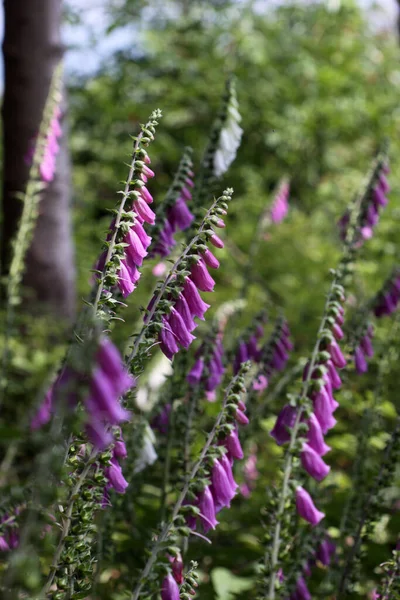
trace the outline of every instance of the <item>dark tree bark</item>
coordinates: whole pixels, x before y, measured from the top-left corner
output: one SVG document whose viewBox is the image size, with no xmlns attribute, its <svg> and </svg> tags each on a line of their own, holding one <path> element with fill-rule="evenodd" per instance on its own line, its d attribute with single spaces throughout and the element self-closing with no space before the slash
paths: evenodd
<svg viewBox="0 0 400 600">
<path fill-rule="evenodd" d="M 53 73 L 62 56 L 63 51 L 60 34 L 62 10 L 62 0 L 4 0 L 5 18 L 5 36 L 3 46 L 5 70 L 5 88 L 2 112 L 4 165 L 3 186 L 3 208 L 2 263 L 5 273 L 10 259 L 10 243 L 16 231 L 21 210 L 20 202 L 15 196 L 16 192 L 24 191 L 28 175 L 29 165 L 25 164 L 24 157 L 38 131 Z M 61 124 L 63 129 L 55 177 L 42 196 L 33 242 L 27 256 L 24 284 L 27 288 L 29 300 L 26 304 L 36 314 L 53 313 L 68 320 L 73 317 L 75 301 L 75 275 L 70 220 L 70 177 L 69 160 L 65 128 L 65 113 L 66 103 L 64 98 L 62 109 L 63 114 Z"/>
</svg>

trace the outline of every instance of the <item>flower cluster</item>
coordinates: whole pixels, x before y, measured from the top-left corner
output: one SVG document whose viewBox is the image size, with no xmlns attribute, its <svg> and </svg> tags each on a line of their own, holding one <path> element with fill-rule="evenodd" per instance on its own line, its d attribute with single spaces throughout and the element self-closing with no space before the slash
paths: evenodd
<svg viewBox="0 0 400 600">
<path fill-rule="evenodd" d="M 191 516 L 187 517 L 187 523 L 190 528 L 195 530 L 199 519 L 204 533 L 207 533 L 210 529 L 214 529 L 218 523 L 216 517 L 217 513 L 225 507 L 229 507 L 232 500 L 236 494 L 239 487 L 234 479 L 232 469 L 234 460 L 241 460 L 244 456 L 238 434 L 238 424 L 246 425 L 248 420 L 245 414 L 246 407 L 242 400 L 240 400 L 234 414 L 234 419 L 237 423 L 231 426 L 229 433 L 220 440 L 217 448 L 219 454 L 219 458 L 214 458 L 212 462 L 210 477 L 210 481 L 190 504 L 196 506 L 198 510 L 197 516 Z"/>
<path fill-rule="evenodd" d="M 192 168 L 191 149 L 186 149 L 171 187 L 167 194 L 165 199 L 157 211 L 157 218 L 158 226 L 156 226 L 153 236 L 153 244 L 150 251 L 150 255 L 159 255 L 164 258 L 169 255 L 176 242 L 173 235 L 178 231 L 184 231 L 192 224 L 194 217 L 187 205 L 188 201 L 192 200 L 192 194 L 190 190 L 194 185 L 193 178 L 194 174 Z"/>
<path fill-rule="evenodd" d="M 377 318 L 392 314 L 397 308 L 400 298 L 400 268 L 395 268 L 393 272 L 384 285 L 382 290 L 378 294 L 374 302 L 374 313 Z"/>
<path fill-rule="evenodd" d="M 386 195 L 390 190 L 390 187 L 386 177 L 390 170 L 386 160 L 378 160 L 378 161 L 366 193 L 363 197 L 357 222 L 357 244 L 361 245 L 365 240 L 370 239 L 373 235 L 373 230 L 380 218 L 379 210 L 384 208 L 388 202 Z M 346 211 L 339 221 L 338 225 L 341 239 L 345 241 L 350 220 L 350 212 Z"/>
<path fill-rule="evenodd" d="M 344 301 L 343 288 L 337 285 L 335 289 L 335 300 L 330 301 L 327 308 L 328 315 L 326 322 L 329 328 L 323 329 L 320 340 L 318 357 L 310 373 L 310 364 L 306 365 L 303 375 L 304 382 L 310 382 L 312 411 L 305 411 L 298 407 L 287 403 L 281 410 L 271 434 L 279 445 L 289 442 L 291 438 L 291 432 L 298 418 L 299 412 L 301 421 L 307 431 L 306 438 L 302 443 L 300 456 L 302 466 L 307 473 L 317 481 L 322 481 L 328 474 L 331 468 L 321 459 L 330 449 L 324 441 L 324 435 L 335 426 L 336 421 L 333 415 L 338 406 L 332 392 L 339 388 L 342 383 L 337 370 L 346 366 L 346 361 L 337 342 L 344 336 L 341 328 L 344 318 L 344 310 L 341 303 Z M 324 514 L 316 509 L 308 492 L 299 486 L 296 491 L 296 504 L 299 515 L 314 526 L 323 518 Z"/>
<path fill-rule="evenodd" d="M 159 346 L 167 358 L 171 359 L 179 350 L 180 346 L 187 349 L 195 338 L 192 332 L 197 326 L 195 317 L 204 320 L 204 315 L 210 306 L 202 300 L 199 291 L 213 292 L 215 283 L 208 271 L 208 267 L 215 269 L 219 267 L 219 262 L 204 242 L 208 241 L 217 248 L 223 248 L 224 243 L 216 234 L 212 226 L 222 228 L 226 226 L 220 216 L 227 215 L 227 209 L 233 190 L 227 189 L 221 197 L 216 200 L 207 214 L 199 231 L 185 255 L 178 261 L 180 268 L 179 274 L 172 273 L 166 281 L 166 298 L 156 292 L 149 304 L 145 318 L 145 322 L 151 322 L 149 315 L 162 297 L 165 311 L 161 319 L 161 326 L 158 335 Z"/>
<path fill-rule="evenodd" d="M 135 380 L 125 369 L 119 352 L 112 342 L 104 336 L 100 341 L 94 357 L 94 367 L 90 376 L 82 375 L 68 366 L 64 368 L 51 387 L 31 423 L 32 429 L 36 429 L 48 422 L 55 408 L 55 404 L 59 399 L 67 401 L 67 408 L 75 408 L 79 398 L 79 388 L 85 386 L 89 387 L 89 392 L 83 401 L 87 415 L 86 431 L 90 440 L 96 448 L 102 450 L 111 444 L 114 438 L 110 428 L 130 419 L 130 413 L 122 407 L 119 398 L 135 385 Z"/>
<path fill-rule="evenodd" d="M 203 343 L 197 351 L 195 355 L 197 360 L 190 371 L 187 376 L 187 381 L 191 387 L 197 387 L 201 381 L 205 391 L 207 400 L 214 401 L 216 397 L 215 391 L 220 384 L 225 370 L 223 363 L 224 350 L 222 342 L 223 332 L 218 332 L 212 339 Z"/>
<path fill-rule="evenodd" d="M 289 210 L 289 206 L 288 202 L 290 190 L 290 186 L 289 181 L 283 180 L 279 186 L 278 190 L 274 198 L 270 211 L 270 219 L 272 223 L 280 223 L 286 216 Z"/>
</svg>

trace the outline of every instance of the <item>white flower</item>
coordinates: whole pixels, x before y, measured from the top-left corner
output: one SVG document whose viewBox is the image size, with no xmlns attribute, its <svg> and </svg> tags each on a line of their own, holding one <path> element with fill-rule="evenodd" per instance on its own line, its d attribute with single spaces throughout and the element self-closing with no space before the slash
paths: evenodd
<svg viewBox="0 0 400 600">
<path fill-rule="evenodd" d="M 138 473 L 142 471 L 148 466 L 153 464 L 157 460 L 158 456 L 154 448 L 155 438 L 154 434 L 150 427 L 146 424 L 143 436 L 143 444 L 139 455 L 135 462 L 134 469 L 134 474 Z"/>
<path fill-rule="evenodd" d="M 231 88 L 231 94 L 227 109 L 227 118 L 221 131 L 217 149 L 214 156 L 214 175 L 219 178 L 226 172 L 236 156 L 237 151 L 240 145 L 242 135 L 243 131 L 239 124 L 241 117 L 238 111 L 238 103 L 236 97 L 234 88 Z"/>
</svg>

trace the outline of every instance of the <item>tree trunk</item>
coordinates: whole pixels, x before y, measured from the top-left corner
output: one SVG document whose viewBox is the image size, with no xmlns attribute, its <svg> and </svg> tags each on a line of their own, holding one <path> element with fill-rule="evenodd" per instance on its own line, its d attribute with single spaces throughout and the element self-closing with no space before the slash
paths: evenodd
<svg viewBox="0 0 400 600">
<path fill-rule="evenodd" d="M 29 167 L 23 160 L 39 129 L 45 103 L 55 67 L 61 59 L 63 50 L 60 35 L 60 28 L 62 13 L 62 0 L 4 0 L 5 18 L 5 36 L 3 46 L 5 70 L 5 89 L 2 109 L 4 166 L 3 181 L 3 217 L 2 258 L 3 272 L 6 272 L 10 257 L 10 243 L 15 234 L 22 206 L 14 194 L 25 189 Z M 61 125 L 63 129 L 55 178 L 42 195 L 34 237 L 26 261 L 26 272 L 24 280 L 29 300 L 25 305 L 35 314 L 53 313 L 70 321 L 74 314 L 75 296 L 75 275 L 70 220 L 70 177 L 69 160 L 65 127 L 65 111 L 66 103 L 64 98 Z"/>
</svg>

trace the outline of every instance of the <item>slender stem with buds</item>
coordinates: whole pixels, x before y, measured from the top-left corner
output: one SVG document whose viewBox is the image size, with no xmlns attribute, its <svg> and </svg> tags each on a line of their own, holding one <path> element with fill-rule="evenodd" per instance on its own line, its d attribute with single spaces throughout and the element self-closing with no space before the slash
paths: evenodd
<svg viewBox="0 0 400 600">
<path fill-rule="evenodd" d="M 219 427 L 225 414 L 226 407 L 230 394 L 232 388 L 241 375 L 240 371 L 231 381 L 225 392 L 224 398 L 222 404 L 221 410 L 211 431 L 208 436 L 202 451 L 198 460 L 194 465 L 187 477 L 185 483 L 173 509 L 170 519 L 163 528 L 154 545 L 149 558 L 130 597 L 130 600 L 138 600 L 141 591 L 161 550 L 163 544 L 166 540 L 188 492 L 191 483 L 194 479 L 202 464 L 207 455 L 209 449 L 213 442 Z"/>
</svg>

